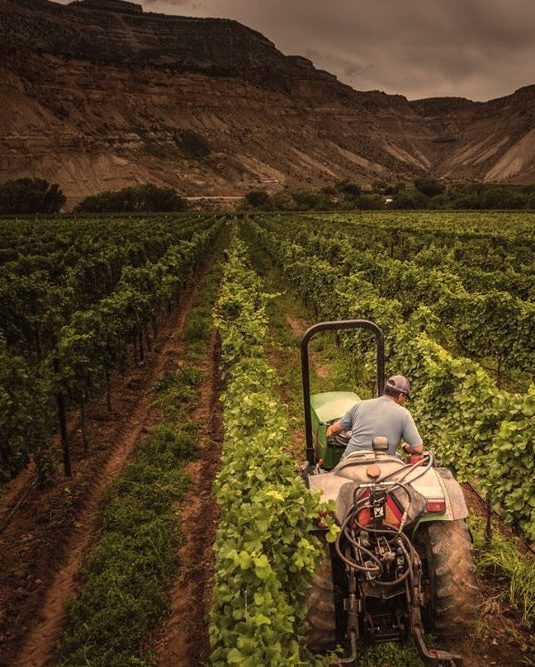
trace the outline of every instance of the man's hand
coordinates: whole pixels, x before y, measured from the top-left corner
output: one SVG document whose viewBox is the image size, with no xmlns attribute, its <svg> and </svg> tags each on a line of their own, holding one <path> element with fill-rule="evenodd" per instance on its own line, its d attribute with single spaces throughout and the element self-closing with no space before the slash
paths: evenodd
<svg viewBox="0 0 535 667">
<path fill-rule="evenodd" d="M 332 437 L 337 435 L 343 431 L 344 430 L 343 428 L 339 422 L 335 422 L 333 423 L 327 427 L 326 432 L 326 436 L 328 437 Z"/>
</svg>

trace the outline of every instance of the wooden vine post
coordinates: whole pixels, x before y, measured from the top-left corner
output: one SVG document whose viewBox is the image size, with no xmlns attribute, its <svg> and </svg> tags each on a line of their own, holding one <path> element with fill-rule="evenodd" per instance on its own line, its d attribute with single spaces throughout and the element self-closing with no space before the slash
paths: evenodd
<svg viewBox="0 0 535 667">
<path fill-rule="evenodd" d="M 63 459 L 64 473 L 66 477 L 72 477 L 72 472 L 70 454 L 70 449 L 67 429 L 66 416 L 65 397 L 62 391 L 59 388 L 56 396 L 60 429 L 61 444 L 63 455 Z M 55 356 L 53 364 L 56 376 L 58 379 L 61 371 L 60 364 L 60 360 Z"/>
</svg>

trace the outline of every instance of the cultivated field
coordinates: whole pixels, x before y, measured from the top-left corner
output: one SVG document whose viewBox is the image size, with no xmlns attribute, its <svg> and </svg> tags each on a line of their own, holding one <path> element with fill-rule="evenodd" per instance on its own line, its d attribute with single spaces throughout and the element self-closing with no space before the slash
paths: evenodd
<svg viewBox="0 0 535 667">
<path fill-rule="evenodd" d="M 306 646 L 306 595 L 319 555 L 316 538 L 308 532 L 322 509 L 297 475 L 304 453 L 298 342 L 306 328 L 315 321 L 358 318 L 373 319 L 386 333 L 387 372 L 409 376 L 415 395 L 410 407 L 428 448 L 465 483 L 480 583 L 480 598 L 474 636 L 455 646 L 470 667 L 535 665 L 532 634 L 535 617 L 535 566 L 529 544 L 535 542 L 535 384 L 535 218 L 522 213 L 364 213 L 352 214 L 161 215 L 152 217 L 0 221 L 0 485 L 0 665 L 32 667 L 47 665 L 117 667 L 136 665 L 179 667 L 202 665 L 324 665 L 328 658 L 313 655 Z M 312 352 L 314 391 L 351 390 L 366 398 L 374 386 L 374 341 L 354 333 L 319 338 Z M 370 648 L 361 662 L 368 667 L 422 665 L 412 645 Z"/>
</svg>

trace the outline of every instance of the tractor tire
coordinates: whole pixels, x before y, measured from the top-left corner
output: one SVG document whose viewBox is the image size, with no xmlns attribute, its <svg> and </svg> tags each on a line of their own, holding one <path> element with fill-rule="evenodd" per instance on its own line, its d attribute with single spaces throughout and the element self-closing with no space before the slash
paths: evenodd
<svg viewBox="0 0 535 667">
<path fill-rule="evenodd" d="M 335 609 L 334 586 L 332 572 L 332 564 L 328 545 L 323 541 L 323 557 L 316 570 L 307 603 L 308 611 L 307 615 L 308 631 L 307 646 L 314 652 L 321 652 L 336 648 L 336 622 Z"/>
<path fill-rule="evenodd" d="M 476 570 L 473 558 L 473 548 L 468 528 L 464 520 L 435 522 L 426 524 L 420 532 L 421 555 L 424 560 L 424 589 L 427 601 L 423 611 L 424 621 L 429 631 L 444 639 L 456 639 L 468 633 L 474 624 L 476 612 L 477 592 Z"/>
</svg>

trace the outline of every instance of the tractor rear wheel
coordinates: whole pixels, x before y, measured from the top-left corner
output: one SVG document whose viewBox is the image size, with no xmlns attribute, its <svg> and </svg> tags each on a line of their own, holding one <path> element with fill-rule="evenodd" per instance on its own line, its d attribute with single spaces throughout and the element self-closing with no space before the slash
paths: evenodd
<svg viewBox="0 0 535 667">
<path fill-rule="evenodd" d="M 332 572 L 332 564 L 328 545 L 323 540 L 323 558 L 316 570 L 307 603 L 308 609 L 307 619 L 308 623 L 308 647 L 315 652 L 328 651 L 336 646 L 336 622 L 335 609 L 334 586 Z"/>
<path fill-rule="evenodd" d="M 477 595 L 477 585 L 472 544 L 468 528 L 464 520 L 434 522 L 426 524 L 420 529 L 420 551 L 424 564 L 424 589 L 427 599 L 423 612 L 423 616 L 429 631 L 443 638 L 454 639 L 463 635 L 470 631 L 475 619 Z"/>
</svg>

